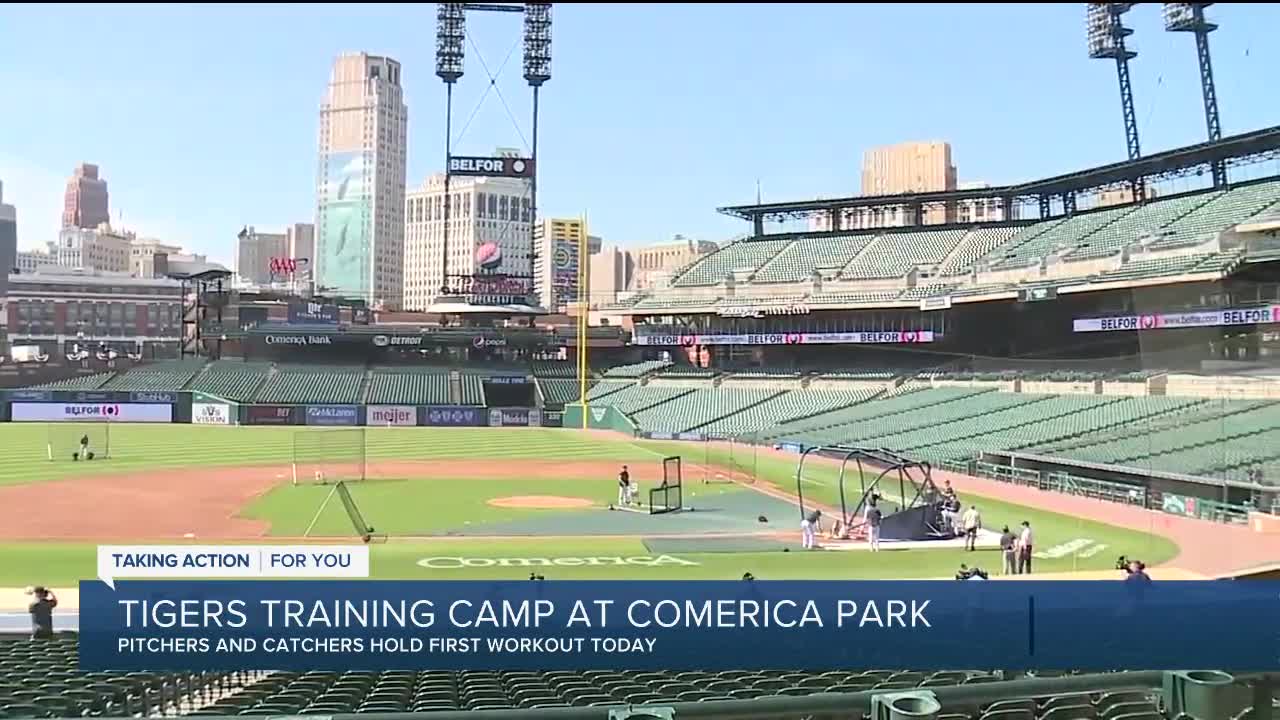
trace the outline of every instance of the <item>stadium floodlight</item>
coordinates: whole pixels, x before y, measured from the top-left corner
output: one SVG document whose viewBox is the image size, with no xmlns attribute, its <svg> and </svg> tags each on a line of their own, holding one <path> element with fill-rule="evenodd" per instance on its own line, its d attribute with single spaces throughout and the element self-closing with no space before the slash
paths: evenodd
<svg viewBox="0 0 1280 720">
<path fill-rule="evenodd" d="M 463 3 L 439 3 L 437 9 L 436 73 L 445 83 L 453 84 L 464 75 L 465 40 L 466 36 L 465 21 L 465 8 Z"/>
<path fill-rule="evenodd" d="M 1126 46 L 1126 38 L 1134 32 L 1123 25 L 1123 15 L 1133 7 L 1132 3 L 1088 3 L 1086 20 L 1087 28 L 1087 42 L 1089 57 L 1095 59 L 1111 59 L 1115 61 L 1125 129 L 1128 158 L 1131 162 L 1141 157 L 1138 129 L 1129 72 L 1128 61 L 1137 56 L 1137 52 Z M 1136 179 L 1132 188 L 1135 200 L 1146 197 L 1141 179 Z"/>
<path fill-rule="evenodd" d="M 551 78 L 551 3 L 526 3 L 524 10 L 523 61 L 525 78 L 529 85 L 536 88 Z"/>
<path fill-rule="evenodd" d="M 1214 3 L 1164 3 L 1163 10 L 1165 29 L 1170 32 L 1189 32 L 1195 34 L 1208 139 L 1212 143 L 1221 139 L 1221 131 L 1210 55 L 1208 34 L 1217 29 L 1217 25 L 1207 20 L 1204 13 L 1206 7 Z M 1215 187 L 1223 187 L 1226 183 L 1225 163 L 1220 161 L 1213 164 L 1213 178 Z"/>
</svg>

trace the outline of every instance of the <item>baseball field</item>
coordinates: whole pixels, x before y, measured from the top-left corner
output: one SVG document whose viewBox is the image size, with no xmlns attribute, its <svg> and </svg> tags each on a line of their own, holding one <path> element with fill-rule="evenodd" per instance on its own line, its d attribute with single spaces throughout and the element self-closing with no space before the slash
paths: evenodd
<svg viewBox="0 0 1280 720">
<path fill-rule="evenodd" d="M 998 551 L 951 548 L 905 549 L 874 553 L 862 549 L 806 552 L 799 547 L 799 511 L 795 500 L 797 456 L 761 448 L 752 459 L 751 482 L 703 482 L 710 476 L 747 478 L 740 455 L 699 443 L 641 441 L 602 432 L 561 429 L 436 428 L 376 428 L 344 430 L 166 425 L 115 425 L 110 428 L 109 457 L 79 463 L 49 446 L 71 447 L 83 431 L 75 425 L 0 424 L 0 587 L 15 588 L 37 583 L 63 588 L 94 575 L 94 546 L 100 542 L 359 541 L 330 484 L 315 484 L 314 468 L 333 478 L 351 470 L 353 434 L 360 437 L 364 481 L 348 484 L 367 522 L 389 539 L 371 546 L 372 573 L 379 578 L 489 579 L 526 577 L 533 571 L 550 578 L 722 579 L 750 572 L 761 579 L 948 578 L 962 562 L 999 571 Z M 1121 554 L 1195 573 L 1212 571 L 1187 545 L 1220 544 L 1194 535 L 1216 530 L 1208 524 L 1081 497 L 1054 494 L 934 471 L 936 482 L 951 478 L 965 503 L 978 505 L 989 530 L 1029 521 L 1036 532 L 1036 574 L 1106 572 Z M 626 463 L 644 498 L 661 480 L 663 456 L 682 456 L 685 512 L 663 514 L 608 509 L 617 499 L 617 471 Z M 837 466 L 821 462 L 807 465 L 802 482 L 806 501 L 838 508 Z"/>
</svg>

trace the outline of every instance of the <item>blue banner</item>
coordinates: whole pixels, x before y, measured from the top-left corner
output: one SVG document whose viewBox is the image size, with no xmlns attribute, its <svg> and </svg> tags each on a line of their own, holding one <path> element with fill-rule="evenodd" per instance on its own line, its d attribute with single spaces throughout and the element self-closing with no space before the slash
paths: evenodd
<svg viewBox="0 0 1280 720">
<path fill-rule="evenodd" d="M 17 390 L 7 390 L 3 391 L 5 396 L 12 401 L 39 402 L 52 402 L 54 397 L 53 392 L 48 390 L 37 390 L 19 389 Z"/>
<path fill-rule="evenodd" d="M 154 391 L 135 391 L 129 393 L 129 402 L 136 403 L 167 404 L 176 404 L 178 401 L 178 393 L 174 392 Z"/>
<path fill-rule="evenodd" d="M 85 671 L 482 669 L 487 670 L 715 670 L 915 668 L 1015 668 L 1095 670 L 1209 668 L 1256 671 L 1280 671 L 1280 581 L 1145 582 L 822 582 L 708 581 L 704 582 L 470 581 L 395 582 L 379 581 L 118 581 L 116 592 L 97 580 L 80 584 L 80 668 Z"/>
<path fill-rule="evenodd" d="M 427 426 L 472 427 L 485 425 L 485 408 L 479 407 L 444 406 L 427 406 L 422 409 L 420 414 L 421 424 Z"/>
<path fill-rule="evenodd" d="M 358 425 L 359 410 L 357 406 L 345 405 L 313 405 L 306 407 L 305 416 L 305 424 L 321 426 L 351 426 Z"/>
<path fill-rule="evenodd" d="M 288 310 L 288 324 L 321 325 L 337 325 L 339 318 L 339 309 L 337 305 L 312 302 L 296 302 L 290 304 Z"/>
</svg>

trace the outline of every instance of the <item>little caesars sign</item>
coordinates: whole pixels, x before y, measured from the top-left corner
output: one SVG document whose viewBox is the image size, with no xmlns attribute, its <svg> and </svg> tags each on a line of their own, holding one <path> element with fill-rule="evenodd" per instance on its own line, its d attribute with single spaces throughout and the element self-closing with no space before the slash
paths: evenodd
<svg viewBox="0 0 1280 720">
<path fill-rule="evenodd" d="M 654 567 L 673 566 L 698 566 L 699 563 L 668 555 L 635 556 L 629 557 L 613 556 L 540 558 L 535 557 L 517 558 L 470 558 L 454 556 L 444 556 L 428 557 L 416 562 L 420 567 L 437 570 L 450 570 L 474 568 L 507 567 L 523 568 L 528 567 L 578 567 L 591 566 L 595 567 L 610 566 Z"/>
</svg>

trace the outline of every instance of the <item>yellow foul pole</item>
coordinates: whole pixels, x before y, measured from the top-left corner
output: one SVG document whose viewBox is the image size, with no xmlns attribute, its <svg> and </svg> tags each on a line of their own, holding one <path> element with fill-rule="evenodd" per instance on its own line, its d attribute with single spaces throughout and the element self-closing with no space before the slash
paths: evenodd
<svg viewBox="0 0 1280 720">
<path fill-rule="evenodd" d="M 584 212 L 582 217 L 577 256 L 578 324 L 578 364 L 580 400 L 582 407 L 582 429 L 588 429 L 587 380 L 589 370 L 587 345 L 589 269 L 588 265 L 587 220 Z"/>
</svg>

